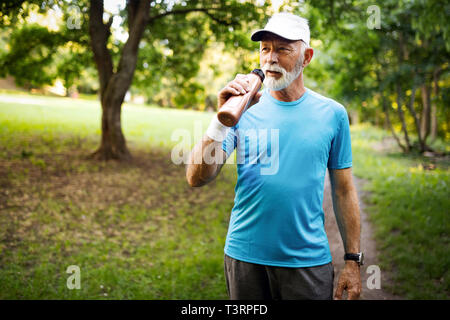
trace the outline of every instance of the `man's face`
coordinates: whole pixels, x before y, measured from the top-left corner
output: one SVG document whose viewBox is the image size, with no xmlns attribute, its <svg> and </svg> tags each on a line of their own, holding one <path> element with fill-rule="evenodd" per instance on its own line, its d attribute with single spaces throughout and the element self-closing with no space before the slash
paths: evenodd
<svg viewBox="0 0 450 320">
<path fill-rule="evenodd" d="M 289 86 L 300 74 L 302 70 L 303 58 L 301 52 L 301 41 L 292 41 L 273 35 L 268 35 L 261 40 L 260 49 L 260 61 L 261 67 L 266 77 L 264 83 L 265 86 L 272 90 L 281 90 Z"/>
</svg>

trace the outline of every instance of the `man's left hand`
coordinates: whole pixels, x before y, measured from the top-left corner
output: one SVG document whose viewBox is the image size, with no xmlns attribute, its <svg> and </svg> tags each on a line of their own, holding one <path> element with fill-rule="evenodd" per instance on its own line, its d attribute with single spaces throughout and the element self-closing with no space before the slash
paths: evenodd
<svg viewBox="0 0 450 320">
<path fill-rule="evenodd" d="M 361 282 L 360 267 L 357 262 L 353 261 L 346 261 L 345 266 L 340 275 L 334 297 L 335 300 L 341 300 L 344 290 L 348 291 L 347 292 L 347 296 L 348 300 L 355 300 L 359 299 L 361 292 L 361 286 L 362 288 Z"/>
</svg>

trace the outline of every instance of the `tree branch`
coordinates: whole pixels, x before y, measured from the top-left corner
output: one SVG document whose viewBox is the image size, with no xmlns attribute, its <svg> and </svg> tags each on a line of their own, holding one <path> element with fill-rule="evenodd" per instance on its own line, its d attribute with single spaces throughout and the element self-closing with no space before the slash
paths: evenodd
<svg viewBox="0 0 450 320">
<path fill-rule="evenodd" d="M 412 117 L 413 117 L 415 126 L 416 126 L 416 130 L 418 135 L 418 140 L 420 148 L 420 150 L 422 153 L 425 149 L 425 144 L 422 138 L 421 132 L 420 129 L 420 124 L 419 119 L 416 112 L 415 111 L 414 107 L 416 91 L 417 91 L 417 86 L 413 83 L 411 98 L 410 103 L 405 103 L 408 108 Z"/>
<path fill-rule="evenodd" d="M 113 73 L 113 62 L 109 51 L 107 48 L 107 42 L 110 35 L 110 28 L 112 23 L 113 17 L 110 18 L 107 24 L 103 24 L 103 1 L 95 0 L 90 0 L 89 17 L 89 30 L 91 41 L 91 45 L 93 52 L 99 75 L 100 89 L 101 96 L 103 94 L 108 82 Z"/>
<path fill-rule="evenodd" d="M 149 17 L 149 23 L 153 23 L 154 21 L 158 19 L 169 15 L 182 14 L 186 14 L 192 12 L 202 12 L 209 16 L 211 19 L 221 24 L 229 26 L 233 25 L 233 23 L 220 19 L 216 17 L 211 13 L 208 11 L 216 11 L 221 9 L 219 8 L 188 8 L 184 9 L 178 9 L 170 11 L 165 12 L 154 16 Z"/>
<path fill-rule="evenodd" d="M 207 11 L 205 11 L 206 16 L 207 15 L 213 20 L 220 24 L 228 26 L 233 26 L 234 24 L 235 23 L 228 22 L 220 19 L 216 17 Z"/>
<path fill-rule="evenodd" d="M 138 11 L 139 5 L 139 0 L 127 0 L 128 19 L 128 26 L 130 30 L 131 28 L 134 23 L 134 19 Z"/>
<path fill-rule="evenodd" d="M 403 100 L 402 97 L 402 90 L 400 85 L 398 81 L 396 84 L 397 98 L 397 109 L 399 117 L 401 121 L 402 126 L 402 130 L 404 134 L 404 137 L 406 146 L 406 152 L 410 152 L 411 146 L 408 134 L 407 127 L 402 107 Z M 396 80 L 399 81 L 401 80 Z"/>
<path fill-rule="evenodd" d="M 129 23 L 128 38 L 122 50 L 119 63 L 116 74 L 114 74 L 106 89 L 109 97 L 110 95 L 113 99 L 122 101 L 132 81 L 137 62 L 138 48 L 145 29 L 148 23 L 148 19 L 150 7 L 150 2 L 146 0 L 137 0 L 133 1 L 129 1 L 128 6 L 133 6 L 127 9 L 133 16 Z"/>
<path fill-rule="evenodd" d="M 376 74 L 376 78 L 378 83 L 380 95 L 382 99 L 382 107 L 385 114 L 387 124 L 392 134 L 398 145 L 402 150 L 404 152 L 406 152 L 406 148 L 402 143 L 400 138 L 396 134 L 391 121 L 390 119 L 389 110 L 390 109 L 389 102 L 385 95 L 386 93 L 386 89 L 383 83 L 382 84 L 381 76 L 379 71 L 377 71 Z M 378 61 L 378 63 L 382 64 Z"/>
<path fill-rule="evenodd" d="M 383 110 L 385 114 L 387 123 L 389 128 L 390 128 L 392 134 L 398 145 L 402 150 L 404 152 L 406 152 L 406 148 L 402 143 L 400 139 L 395 132 L 395 131 L 390 120 L 388 102 L 385 96 L 383 91 L 381 91 L 380 94 L 382 98 L 382 104 Z"/>
</svg>

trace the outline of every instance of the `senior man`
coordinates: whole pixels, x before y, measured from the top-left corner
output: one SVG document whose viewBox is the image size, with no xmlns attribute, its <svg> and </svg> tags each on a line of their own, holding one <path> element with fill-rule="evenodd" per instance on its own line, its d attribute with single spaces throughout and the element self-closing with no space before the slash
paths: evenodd
<svg viewBox="0 0 450 320">
<path fill-rule="evenodd" d="M 348 299 L 358 299 L 361 291 L 360 267 L 363 255 L 360 251 L 360 220 L 357 194 L 352 179 L 352 158 L 349 122 L 346 110 L 342 105 L 305 87 L 303 79 L 303 70 L 310 62 L 313 56 L 313 49 L 309 47 L 310 35 L 309 26 L 305 19 L 289 13 L 280 13 L 273 16 L 264 28 L 253 33 L 250 39 L 260 42 L 260 65 L 265 75 L 264 89 L 254 97 L 252 107 L 245 111 L 236 126 L 229 128 L 224 126 L 214 117 L 203 138 L 193 149 L 188 160 L 186 175 L 188 183 L 194 187 L 203 186 L 214 179 L 231 153 L 236 149 L 238 177 L 225 247 L 224 263 L 227 288 L 230 299 L 332 299 L 334 273 L 328 241 L 324 226 L 323 194 L 326 169 L 329 169 L 332 192 L 333 206 L 344 245 L 346 264 L 340 275 L 334 298 L 342 299 L 344 290 L 348 292 Z M 245 94 L 250 89 L 247 75 L 239 75 L 217 94 L 219 109 L 231 96 Z M 273 170 L 263 171 L 269 163 Z M 210 162 L 211 155 L 216 160 Z"/>
</svg>

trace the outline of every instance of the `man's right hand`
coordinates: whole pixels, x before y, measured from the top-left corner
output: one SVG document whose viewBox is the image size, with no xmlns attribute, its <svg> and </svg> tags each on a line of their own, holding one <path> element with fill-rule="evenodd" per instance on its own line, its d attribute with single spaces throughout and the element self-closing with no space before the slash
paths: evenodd
<svg viewBox="0 0 450 320">
<path fill-rule="evenodd" d="M 219 110 L 222 106 L 231 96 L 244 94 L 250 91 L 250 81 L 248 75 L 242 74 L 237 74 L 234 80 L 228 83 L 223 89 L 219 91 L 218 96 L 218 108 Z M 249 107 L 252 106 L 258 102 L 263 92 L 257 92 L 254 97 Z"/>
<path fill-rule="evenodd" d="M 227 158 L 227 153 L 221 149 L 222 141 L 212 138 L 215 134 L 208 133 L 212 125 L 212 133 L 214 133 L 224 127 L 217 119 L 216 115 L 202 140 L 197 143 L 190 154 L 189 157 L 186 170 L 186 177 L 190 186 L 195 187 L 199 187 L 206 184 L 215 178 L 220 171 Z M 244 94 L 251 90 L 248 76 L 243 74 L 237 74 L 234 80 L 228 83 L 226 87 L 219 91 L 218 96 L 218 105 L 219 109 L 231 96 Z M 206 163 L 204 155 L 204 151 L 212 146 L 217 147 L 220 153 L 217 157 L 218 162 Z M 250 107 L 258 102 L 263 92 L 257 92 L 249 107 Z M 211 154 L 212 157 L 216 157 L 216 151 L 213 147 Z M 201 159 L 200 163 L 195 163 L 194 159 Z M 214 128 L 218 126 L 222 128 Z"/>
</svg>

